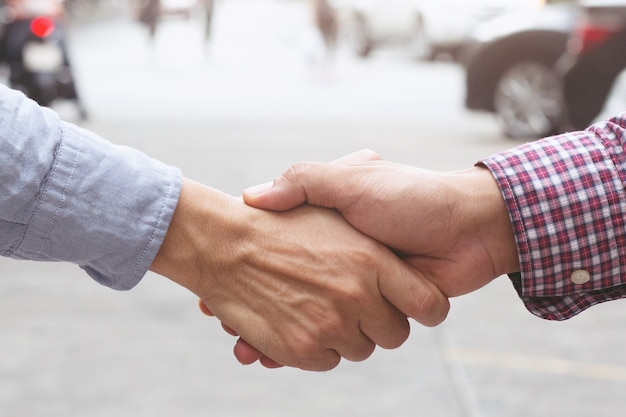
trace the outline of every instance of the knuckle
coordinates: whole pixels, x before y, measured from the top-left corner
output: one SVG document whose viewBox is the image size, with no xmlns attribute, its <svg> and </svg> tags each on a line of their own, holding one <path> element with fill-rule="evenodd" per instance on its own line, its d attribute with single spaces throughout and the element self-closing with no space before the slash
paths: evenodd
<svg viewBox="0 0 626 417">
<path fill-rule="evenodd" d="M 320 341 L 323 340 L 333 340 L 342 337 L 348 331 L 345 320 L 339 310 L 335 314 L 331 314 L 327 317 L 324 320 L 320 325 L 317 335 L 316 339 Z M 348 303 L 351 301 L 347 301 Z"/>
<path fill-rule="evenodd" d="M 302 179 L 305 175 L 308 170 L 309 163 L 301 161 L 291 165 L 282 175 L 281 178 L 289 184 L 292 185 L 297 185 Z"/>
<path fill-rule="evenodd" d="M 354 349 L 354 352 L 350 352 L 350 356 L 346 356 L 346 359 L 354 362 L 358 362 L 363 361 L 367 359 L 372 355 L 375 350 L 376 346 L 373 342 L 368 343 L 363 343 Z"/>
<path fill-rule="evenodd" d="M 360 273 L 346 278 L 336 287 L 335 292 L 337 297 L 336 302 L 337 303 L 336 308 L 338 311 L 347 309 L 346 307 L 357 305 L 356 303 L 366 301 L 368 297 L 368 292 L 363 279 L 362 281 Z"/>
<path fill-rule="evenodd" d="M 321 371 L 319 372 L 329 371 L 337 367 L 341 361 L 341 357 L 335 352 L 329 352 L 325 356 L 325 357 L 317 361 L 302 369 L 314 371 Z"/>
<path fill-rule="evenodd" d="M 303 333 L 293 340 L 293 343 L 291 348 L 297 357 L 302 358 L 310 358 L 319 356 L 322 350 L 323 350 L 318 338 L 308 333 L 305 334 Z"/>
<path fill-rule="evenodd" d="M 290 349 L 293 355 L 292 366 L 305 370 L 314 371 L 327 371 L 333 369 L 339 364 L 341 357 L 333 350 L 323 345 L 322 338 L 309 333 L 302 333 L 290 343 Z"/>
<path fill-rule="evenodd" d="M 307 190 L 309 166 L 311 164 L 307 162 L 297 162 L 289 167 L 285 172 L 283 172 L 279 178 L 275 180 L 275 183 L 304 197 L 304 200 L 312 204 L 309 200 L 309 196 Z"/>
<path fill-rule="evenodd" d="M 383 349 L 395 349 L 399 347 L 408 339 L 410 332 L 410 326 L 408 321 L 405 317 L 397 322 L 389 332 L 386 339 L 378 343 Z"/>
<path fill-rule="evenodd" d="M 380 270 L 380 244 L 379 244 L 371 239 L 364 238 L 359 241 L 359 245 L 353 247 L 353 253 L 355 265 L 359 265 L 364 271 L 376 271 Z"/>
<path fill-rule="evenodd" d="M 425 326 L 434 327 L 444 321 L 447 316 L 450 307 L 449 302 L 446 297 L 438 297 L 434 291 L 421 291 L 416 297 L 413 304 L 413 312 L 412 317 Z"/>
</svg>

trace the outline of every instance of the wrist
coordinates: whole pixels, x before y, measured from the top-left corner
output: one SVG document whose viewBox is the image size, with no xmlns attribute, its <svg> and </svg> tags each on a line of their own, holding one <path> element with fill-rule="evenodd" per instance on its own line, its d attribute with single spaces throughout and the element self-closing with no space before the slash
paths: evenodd
<svg viewBox="0 0 626 417">
<path fill-rule="evenodd" d="M 476 166 L 460 172 L 463 179 L 457 182 L 459 192 L 461 196 L 459 200 L 468 211 L 466 224 L 468 235 L 475 236 L 490 262 L 492 271 L 492 278 L 519 271 L 519 260 L 515 237 L 507 206 L 502 195 L 498 184 L 488 169 L 482 166 Z"/>
<path fill-rule="evenodd" d="M 227 256 L 230 262 L 237 258 L 236 245 L 230 245 L 241 236 L 245 222 L 239 221 L 235 208 L 236 201 L 232 197 L 188 179 L 183 179 L 179 201 L 164 240 L 151 266 L 150 270 L 166 277 L 188 289 L 198 295 L 205 296 L 212 291 L 209 287 L 215 283 L 220 267 L 224 265 Z"/>
</svg>

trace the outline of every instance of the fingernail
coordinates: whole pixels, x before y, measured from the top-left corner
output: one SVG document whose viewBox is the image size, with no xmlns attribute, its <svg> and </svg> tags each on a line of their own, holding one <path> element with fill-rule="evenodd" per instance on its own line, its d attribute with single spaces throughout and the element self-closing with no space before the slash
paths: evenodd
<svg viewBox="0 0 626 417">
<path fill-rule="evenodd" d="M 250 195 L 257 195 L 262 194 L 272 188 L 274 184 L 273 180 L 272 182 L 269 182 L 250 187 L 246 189 L 245 189 L 244 193 Z"/>
</svg>

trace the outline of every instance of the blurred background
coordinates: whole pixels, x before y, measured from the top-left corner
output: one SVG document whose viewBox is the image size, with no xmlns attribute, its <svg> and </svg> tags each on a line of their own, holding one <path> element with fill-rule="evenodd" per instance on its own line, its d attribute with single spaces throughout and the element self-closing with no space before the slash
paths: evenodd
<svg viewBox="0 0 626 417">
<path fill-rule="evenodd" d="M 443 0 L 160 0 L 3 0 L 0 36 L 1 81 L 24 92 L 64 117 L 116 143 L 132 146 L 181 169 L 186 176 L 238 196 L 245 187 L 273 179 L 294 162 L 301 160 L 329 161 L 359 149 L 371 148 L 388 160 L 438 170 L 466 169 L 482 157 L 547 135 L 580 128 L 624 109 L 623 52 L 626 2 Z M 543 321 L 528 314 L 505 276 L 474 294 L 453 300 L 448 321 L 433 330 L 414 325 L 410 339 L 396 351 L 377 350 L 365 363 L 345 362 L 329 373 L 311 373 L 290 369 L 269 370 L 239 365 L 231 354 L 234 339 L 223 332 L 216 320 L 200 315 L 194 295 L 151 273 L 135 289 L 123 294 L 99 286 L 73 265 L 32 263 L 0 259 L 0 417 L 169 416 L 416 416 L 440 417 L 616 416 L 626 407 L 626 360 L 619 347 L 626 342 L 624 304 L 620 301 L 603 304 L 561 324 Z"/>
</svg>

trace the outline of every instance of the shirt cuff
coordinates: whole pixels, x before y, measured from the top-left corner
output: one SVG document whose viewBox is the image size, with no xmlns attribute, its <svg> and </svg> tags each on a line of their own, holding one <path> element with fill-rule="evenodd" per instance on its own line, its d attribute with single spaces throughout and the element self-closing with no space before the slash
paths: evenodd
<svg viewBox="0 0 626 417">
<path fill-rule="evenodd" d="M 99 283 L 117 290 L 128 290 L 137 284 L 148 270 L 162 243 L 178 201 L 182 178 L 179 170 L 150 158 L 138 151 L 124 146 L 117 146 L 89 132 L 69 123 L 62 123 L 63 135 L 35 211 L 28 225 L 23 241 L 12 256 L 25 259 L 63 261 L 78 264 Z"/>
<path fill-rule="evenodd" d="M 529 311 L 542 318 L 563 321 L 600 302 L 626 297 L 626 286 L 623 279 L 621 259 L 626 259 L 626 231 L 624 215 L 626 211 L 626 194 L 624 190 L 625 159 L 623 142 L 625 118 L 617 118 L 594 126 L 587 131 L 560 135 L 526 144 L 484 159 L 479 163 L 489 168 L 500 187 L 508 208 L 515 233 L 521 272 L 510 277 Z"/>
</svg>

